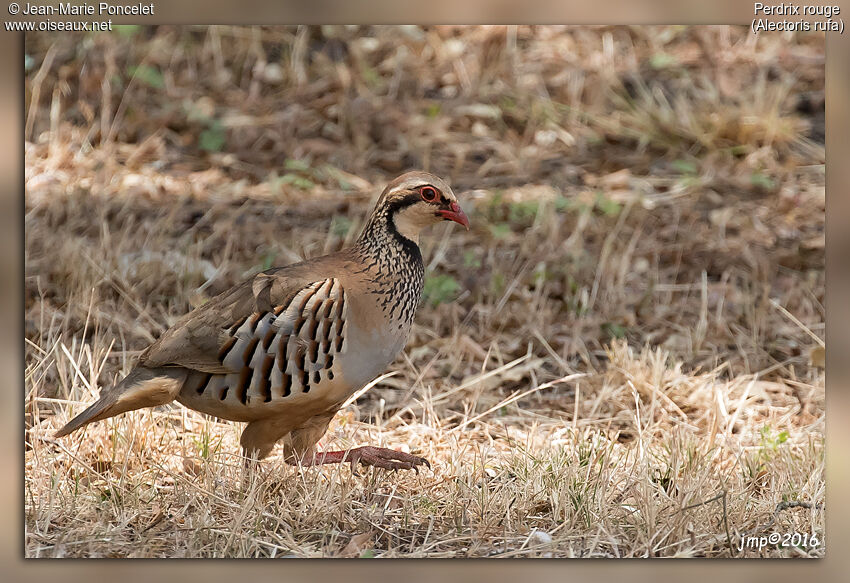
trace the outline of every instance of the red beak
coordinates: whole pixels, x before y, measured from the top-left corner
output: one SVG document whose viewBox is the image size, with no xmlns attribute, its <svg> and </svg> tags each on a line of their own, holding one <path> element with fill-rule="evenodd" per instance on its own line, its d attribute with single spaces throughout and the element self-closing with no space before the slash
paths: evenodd
<svg viewBox="0 0 850 583">
<path fill-rule="evenodd" d="M 446 220 L 450 220 L 458 223 L 464 226 L 469 231 L 469 222 L 468 218 L 457 202 L 452 202 L 450 205 L 450 210 L 438 210 L 437 214 Z"/>
</svg>

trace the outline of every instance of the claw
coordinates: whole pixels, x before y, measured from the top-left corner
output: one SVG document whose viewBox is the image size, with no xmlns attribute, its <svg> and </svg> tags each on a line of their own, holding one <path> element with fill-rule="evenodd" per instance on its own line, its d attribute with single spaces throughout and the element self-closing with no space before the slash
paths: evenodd
<svg viewBox="0 0 850 583">
<path fill-rule="evenodd" d="M 405 453 L 383 448 L 364 446 L 352 450 L 348 453 L 353 475 L 360 476 L 355 467 L 359 464 L 397 471 L 401 469 L 412 470 L 419 475 L 418 465 L 424 465 L 431 469 L 431 464 L 424 458 Z"/>
<path fill-rule="evenodd" d="M 300 461 L 305 465 L 317 465 L 346 462 L 350 463 L 352 475 L 357 476 L 362 475 L 357 471 L 358 465 L 371 466 L 389 470 L 397 471 L 401 469 L 412 470 L 419 474 L 418 465 L 424 465 L 431 469 L 431 464 L 425 458 L 406 453 L 379 447 L 364 446 L 345 451 L 335 451 L 315 453 Z M 300 463 L 287 458 L 287 463 Z"/>
</svg>

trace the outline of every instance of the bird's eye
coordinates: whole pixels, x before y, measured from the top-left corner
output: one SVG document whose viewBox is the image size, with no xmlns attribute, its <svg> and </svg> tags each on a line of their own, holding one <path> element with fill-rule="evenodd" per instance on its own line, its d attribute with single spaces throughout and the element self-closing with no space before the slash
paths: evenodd
<svg viewBox="0 0 850 583">
<path fill-rule="evenodd" d="M 422 187 L 420 191 L 422 199 L 428 202 L 435 202 L 438 198 L 438 193 L 436 189 L 430 186 Z"/>
</svg>

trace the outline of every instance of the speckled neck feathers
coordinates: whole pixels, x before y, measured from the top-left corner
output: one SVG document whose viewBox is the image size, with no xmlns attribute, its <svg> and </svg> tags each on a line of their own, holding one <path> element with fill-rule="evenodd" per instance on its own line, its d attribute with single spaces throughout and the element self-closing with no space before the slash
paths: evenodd
<svg viewBox="0 0 850 583">
<path fill-rule="evenodd" d="M 411 324 L 422 293 L 424 278 L 424 266 L 419 248 L 417 243 L 401 235 L 395 227 L 392 216 L 401 206 L 397 203 L 383 204 L 379 202 L 353 249 L 365 265 L 361 272 L 368 275 L 370 280 L 369 293 L 382 296 L 378 301 L 382 310 L 391 321 L 397 321 L 399 327 L 407 328 Z"/>
</svg>

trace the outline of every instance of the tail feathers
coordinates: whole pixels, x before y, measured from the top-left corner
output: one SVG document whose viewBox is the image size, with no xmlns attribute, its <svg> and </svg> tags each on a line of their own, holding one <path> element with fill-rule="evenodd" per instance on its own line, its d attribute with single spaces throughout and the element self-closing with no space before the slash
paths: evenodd
<svg viewBox="0 0 850 583">
<path fill-rule="evenodd" d="M 98 400 L 56 432 L 53 437 L 59 438 L 67 435 L 90 423 L 114 416 L 132 410 L 169 403 L 176 398 L 188 372 L 184 369 L 169 369 L 161 368 L 155 369 L 137 368 L 114 387 L 102 391 Z"/>
</svg>

